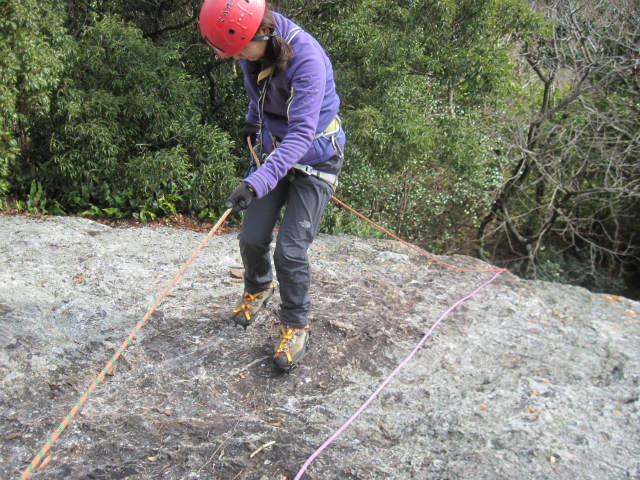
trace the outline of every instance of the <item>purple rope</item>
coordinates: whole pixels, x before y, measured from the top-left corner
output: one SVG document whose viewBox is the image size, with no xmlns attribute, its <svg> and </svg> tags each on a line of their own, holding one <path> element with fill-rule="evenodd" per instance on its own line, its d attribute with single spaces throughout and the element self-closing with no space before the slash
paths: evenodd
<svg viewBox="0 0 640 480">
<path fill-rule="evenodd" d="M 444 312 L 438 320 L 434 323 L 416 346 L 411 352 L 392 372 L 378 387 L 375 391 L 347 421 L 320 446 L 309 458 L 303 465 L 297 474 L 294 480 L 299 480 L 313 461 L 319 456 L 321 452 L 333 442 L 369 405 L 394 377 L 411 359 L 423 345 L 438 325 L 456 308 L 462 303 L 476 295 L 478 292 L 492 283 L 507 270 L 503 270 L 496 273 L 492 278 L 481 285 L 469 294 L 456 302 Z"/>
</svg>

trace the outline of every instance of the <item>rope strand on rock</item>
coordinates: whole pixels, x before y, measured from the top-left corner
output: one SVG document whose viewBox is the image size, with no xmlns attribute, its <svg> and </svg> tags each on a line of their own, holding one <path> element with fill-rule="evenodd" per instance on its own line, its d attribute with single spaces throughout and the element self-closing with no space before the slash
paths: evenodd
<svg viewBox="0 0 640 480">
<path fill-rule="evenodd" d="M 108 372 L 111 371 L 119 357 L 123 354 L 124 350 L 132 343 L 136 335 L 148 321 L 158 307 L 187 269 L 210 240 L 226 219 L 231 212 L 229 208 L 220 218 L 206 237 L 192 254 L 174 278 L 147 310 L 143 318 L 138 323 L 97 376 L 92 382 L 88 388 L 53 433 L 49 437 L 47 441 L 39 451 L 28 466 L 23 472 L 21 476 L 21 480 L 26 480 L 46 457 L 50 449 L 62 433 L 82 408 L 90 396 L 104 379 Z"/>
<path fill-rule="evenodd" d="M 456 302 L 444 312 L 436 322 L 431 327 L 416 346 L 378 387 L 374 392 L 347 421 L 326 440 L 308 459 L 299 470 L 294 480 L 299 480 L 313 461 L 316 458 L 334 441 L 342 434 L 370 404 L 394 377 L 413 357 L 426 341 L 438 325 L 456 308 L 462 303 L 476 295 L 478 292 L 492 283 L 507 270 L 501 270 L 494 274 L 492 278 L 485 282 L 470 293 Z"/>
<path fill-rule="evenodd" d="M 90 385 L 67 415 L 35 456 L 20 478 L 26 480 L 46 457 L 54 443 L 78 413 L 95 390 L 115 364 L 124 351 L 133 341 L 136 335 L 148 321 L 177 282 L 231 213 L 229 208 L 219 219 L 206 237 L 192 254 L 174 278 L 147 310 L 145 314 Z M 416 347 L 380 385 L 374 393 L 347 422 L 326 441 L 305 463 L 296 477 L 296 480 L 300 478 L 314 459 L 348 427 L 376 397 L 395 375 L 416 353 L 437 326 L 452 310 L 490 284 L 500 275 L 509 270 L 503 269 L 469 269 L 454 266 L 441 261 L 419 248 L 407 242 L 385 229 L 347 205 L 332 195 L 332 200 L 344 208 L 360 217 L 397 241 L 439 264 L 460 271 L 477 273 L 492 272 L 496 273 L 492 279 L 486 282 L 465 297 L 459 300 L 446 311 L 434 324 Z M 253 156 L 257 157 L 249 139 L 247 139 Z M 257 165 L 259 161 L 256 157 Z"/>
</svg>

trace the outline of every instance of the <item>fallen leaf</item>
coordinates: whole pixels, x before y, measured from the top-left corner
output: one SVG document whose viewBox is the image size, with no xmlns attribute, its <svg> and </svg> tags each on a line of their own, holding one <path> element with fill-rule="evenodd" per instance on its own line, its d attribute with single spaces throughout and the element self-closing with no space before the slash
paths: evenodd
<svg viewBox="0 0 640 480">
<path fill-rule="evenodd" d="M 232 268 L 230 269 L 230 273 L 233 278 L 242 279 L 244 276 L 244 271 Z"/>
<path fill-rule="evenodd" d="M 259 453 L 264 449 L 276 443 L 275 441 L 270 441 L 260 447 L 250 454 L 250 458 L 252 458 Z"/>
</svg>

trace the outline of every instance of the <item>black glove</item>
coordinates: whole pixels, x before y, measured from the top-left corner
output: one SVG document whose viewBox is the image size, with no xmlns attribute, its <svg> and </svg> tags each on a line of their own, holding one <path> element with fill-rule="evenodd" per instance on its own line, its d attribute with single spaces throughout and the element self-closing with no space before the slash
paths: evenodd
<svg viewBox="0 0 640 480">
<path fill-rule="evenodd" d="M 232 208 L 232 213 L 236 213 L 247 208 L 250 204 L 255 196 L 255 193 L 253 189 L 248 183 L 243 181 L 236 187 L 227 200 L 224 205 L 225 208 Z"/>
<path fill-rule="evenodd" d="M 252 146 L 256 147 L 255 146 L 257 142 L 257 134 L 259 130 L 258 126 L 252 124 L 246 123 L 241 130 L 241 137 L 243 144 L 247 144 L 246 143 L 247 136 L 251 138 Z"/>
</svg>

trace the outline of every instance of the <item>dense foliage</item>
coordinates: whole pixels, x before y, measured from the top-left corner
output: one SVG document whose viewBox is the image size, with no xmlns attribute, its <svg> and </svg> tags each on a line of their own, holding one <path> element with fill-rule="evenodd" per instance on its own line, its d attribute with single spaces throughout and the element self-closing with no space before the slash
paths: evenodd
<svg viewBox="0 0 640 480">
<path fill-rule="evenodd" d="M 596 279 L 619 278 L 638 267 L 639 196 L 638 147 L 638 0 L 548 3 L 522 0 L 313 0 L 282 0 L 273 4 L 318 37 L 332 59 L 343 104 L 341 114 L 349 142 L 339 198 L 411 241 L 436 252 L 474 252 L 527 275 L 598 286 Z M 197 25 L 200 0 L 162 1 L 24 0 L 0 1 L 0 206 L 43 213 L 64 213 L 144 219 L 180 213 L 208 220 L 222 213 L 221 206 L 246 166 L 248 154 L 238 136 L 247 102 L 235 62 L 216 58 L 201 41 Z M 376 234 L 350 214 L 331 204 L 323 222 L 324 231 Z"/>
<path fill-rule="evenodd" d="M 31 165 L 34 161 L 33 156 L 46 149 L 48 138 L 44 132 L 51 124 L 51 103 L 55 90 L 59 84 L 68 58 L 68 40 L 64 26 L 64 10 L 58 2 L 50 1 L 23 0 L 19 1 L 1 0 L 0 5 L 0 206 L 3 206 L 9 188 L 21 190 L 28 179 L 15 177 L 17 167 L 21 164 Z"/>
<path fill-rule="evenodd" d="M 229 138 L 216 126 L 204 123 L 202 113 L 206 93 L 201 84 L 189 76 L 182 67 L 176 50 L 157 45 L 144 37 L 139 29 L 124 23 L 116 16 L 106 16 L 83 30 L 82 36 L 76 41 L 65 85 L 57 92 L 53 134 L 51 138 L 52 160 L 51 168 L 46 170 L 47 188 L 61 192 L 61 203 L 75 211 L 90 207 L 90 213 L 120 216 L 131 213 L 142 219 L 159 213 L 170 215 L 178 210 L 202 216 L 214 207 L 212 200 L 222 198 L 232 186 L 228 172 L 233 169 Z"/>
<path fill-rule="evenodd" d="M 482 109 L 498 100 L 509 87 L 511 66 L 507 36 L 515 38 L 541 29 L 541 20 L 518 1 L 491 0 L 386 2 L 382 0 L 362 0 L 333 6 L 325 11 L 328 17 L 317 35 L 327 44 L 340 76 L 345 102 L 344 115 L 350 141 L 349 161 L 345 172 L 347 193 L 356 207 L 390 226 L 404 237 L 437 251 L 465 249 L 469 247 L 480 219 L 501 179 L 493 141 L 482 126 Z"/>
</svg>

